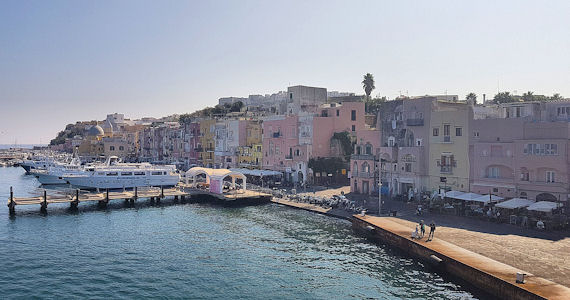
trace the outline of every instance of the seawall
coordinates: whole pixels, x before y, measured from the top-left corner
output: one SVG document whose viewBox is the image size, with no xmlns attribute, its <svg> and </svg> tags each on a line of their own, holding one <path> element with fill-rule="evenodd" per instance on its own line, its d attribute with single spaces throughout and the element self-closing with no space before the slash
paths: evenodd
<svg viewBox="0 0 570 300">
<path fill-rule="evenodd" d="M 536 276 L 462 248 L 453 244 L 437 239 L 437 229 L 434 241 L 416 240 L 411 238 L 411 229 L 393 221 L 388 217 L 381 217 L 354 215 L 352 219 L 353 228 L 364 233 L 368 237 L 399 249 L 434 266 L 438 270 L 461 279 L 489 294 L 502 299 L 570 299 L 570 289 L 566 287 Z M 526 273 L 525 284 L 516 283 L 516 272 Z"/>
</svg>

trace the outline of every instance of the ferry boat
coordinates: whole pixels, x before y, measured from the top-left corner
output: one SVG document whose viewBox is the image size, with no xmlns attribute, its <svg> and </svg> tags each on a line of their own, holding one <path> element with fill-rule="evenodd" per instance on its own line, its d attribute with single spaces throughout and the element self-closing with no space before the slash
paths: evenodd
<svg viewBox="0 0 570 300">
<path fill-rule="evenodd" d="M 65 174 L 61 176 L 65 182 L 70 184 L 79 188 L 92 189 L 115 189 L 156 186 L 168 187 L 177 185 L 180 179 L 180 177 L 174 165 L 152 165 L 148 163 L 121 163 L 119 158 L 115 156 L 110 156 L 103 165 L 85 166 L 83 170 L 75 174 Z"/>
</svg>

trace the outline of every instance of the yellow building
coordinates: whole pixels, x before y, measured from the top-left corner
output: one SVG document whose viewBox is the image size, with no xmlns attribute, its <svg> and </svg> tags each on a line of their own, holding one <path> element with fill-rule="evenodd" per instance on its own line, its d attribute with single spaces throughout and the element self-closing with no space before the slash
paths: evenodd
<svg viewBox="0 0 570 300">
<path fill-rule="evenodd" d="M 429 158 L 428 164 L 429 184 L 429 188 L 433 191 L 443 188 L 467 192 L 469 191 L 469 144 L 471 123 L 473 119 L 473 107 L 466 102 L 444 101 L 438 100 L 433 103 L 430 119 Z"/>
<path fill-rule="evenodd" d="M 243 167 L 255 169 L 262 169 L 262 127 L 260 121 L 254 120 L 256 121 L 248 121 L 246 124 L 246 144 L 242 146 L 238 147 L 238 162 L 240 167 Z"/>
<path fill-rule="evenodd" d="M 216 119 L 205 119 L 200 122 L 200 150 L 200 156 L 202 163 L 205 167 L 214 167 L 215 134 L 215 129 Z"/>
</svg>

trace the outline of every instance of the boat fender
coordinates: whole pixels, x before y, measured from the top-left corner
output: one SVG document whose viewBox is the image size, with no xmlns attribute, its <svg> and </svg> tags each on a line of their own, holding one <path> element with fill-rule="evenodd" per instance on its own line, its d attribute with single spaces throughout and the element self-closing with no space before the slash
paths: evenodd
<svg viewBox="0 0 570 300">
<path fill-rule="evenodd" d="M 433 264 L 438 265 L 441 263 L 442 263 L 442 259 L 441 259 L 438 257 L 434 255 L 431 255 L 430 258 L 430 260 Z"/>
<path fill-rule="evenodd" d="M 368 225 L 367 227 L 366 225 L 366 229 L 368 232 L 372 232 L 375 231 L 375 228 L 372 226 Z"/>
</svg>

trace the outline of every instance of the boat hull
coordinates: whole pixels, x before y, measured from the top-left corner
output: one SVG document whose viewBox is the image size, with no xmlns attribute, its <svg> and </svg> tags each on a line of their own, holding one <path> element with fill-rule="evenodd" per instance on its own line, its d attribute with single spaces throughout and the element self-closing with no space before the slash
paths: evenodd
<svg viewBox="0 0 570 300">
<path fill-rule="evenodd" d="M 49 174 L 36 173 L 35 176 L 42 185 L 62 185 L 67 183 L 67 182 L 57 175 Z"/>
<path fill-rule="evenodd" d="M 142 178 L 138 178 L 133 176 L 122 176 L 109 178 L 104 176 L 98 177 L 90 176 L 92 177 L 84 176 L 72 176 L 68 177 L 64 177 L 64 181 L 78 188 L 91 189 L 116 189 L 140 187 L 160 186 L 164 187 L 168 187 L 177 185 L 179 181 L 179 176 L 158 176 L 155 178 L 150 178 L 146 177 Z"/>
</svg>

